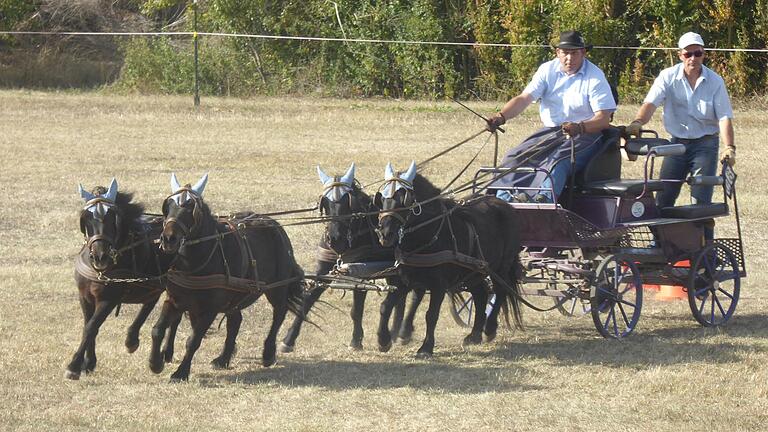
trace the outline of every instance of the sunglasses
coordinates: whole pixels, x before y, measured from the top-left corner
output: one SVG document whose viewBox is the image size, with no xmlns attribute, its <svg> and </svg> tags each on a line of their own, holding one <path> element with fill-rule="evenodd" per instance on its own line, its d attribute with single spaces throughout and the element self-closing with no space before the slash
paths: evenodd
<svg viewBox="0 0 768 432">
<path fill-rule="evenodd" d="M 700 50 L 696 50 L 698 51 L 688 52 L 684 52 L 681 54 L 685 57 L 683 58 L 690 58 L 693 56 L 698 58 L 703 56 L 704 52 Z"/>
</svg>

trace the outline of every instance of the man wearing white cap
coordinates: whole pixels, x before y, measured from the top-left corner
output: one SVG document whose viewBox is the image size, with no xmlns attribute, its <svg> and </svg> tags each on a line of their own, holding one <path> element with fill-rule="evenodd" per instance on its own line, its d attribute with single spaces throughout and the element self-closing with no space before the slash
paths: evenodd
<svg viewBox="0 0 768 432">
<path fill-rule="evenodd" d="M 688 174 L 709 176 L 717 174 L 719 140 L 723 141 L 725 149 L 721 160 L 727 160 L 732 167 L 735 163 L 735 151 L 732 108 L 723 78 L 702 64 L 705 58 L 704 41 L 698 33 L 687 32 L 678 41 L 680 63 L 662 71 L 656 79 L 636 115 L 636 119 L 627 126 L 626 131 L 628 135 L 639 136 L 641 127 L 650 120 L 657 107 L 663 106 L 663 121 L 665 129 L 672 136 L 671 143 L 683 143 L 686 147 L 685 155 L 665 157 L 661 169 L 660 178 L 683 180 Z M 681 188 L 681 183 L 666 183 L 664 190 L 657 195 L 657 203 L 660 208 L 673 206 Z M 710 204 L 714 186 L 693 186 L 691 190 L 693 204 Z M 713 232 L 707 229 L 704 235 L 711 240 Z"/>
</svg>

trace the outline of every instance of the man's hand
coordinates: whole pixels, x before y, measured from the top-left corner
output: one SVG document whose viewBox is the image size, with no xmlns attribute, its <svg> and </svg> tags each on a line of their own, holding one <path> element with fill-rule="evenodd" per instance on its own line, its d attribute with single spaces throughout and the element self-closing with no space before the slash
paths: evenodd
<svg viewBox="0 0 768 432">
<path fill-rule="evenodd" d="M 640 137 L 641 132 L 642 128 L 642 124 L 639 120 L 635 120 L 630 123 L 630 124 L 626 126 L 625 131 L 626 135 L 629 136 Z"/>
<path fill-rule="evenodd" d="M 506 119 L 503 114 L 500 112 L 495 115 L 487 119 L 487 130 L 491 132 L 495 132 L 501 126 L 506 123 Z"/>
<path fill-rule="evenodd" d="M 736 161 L 736 150 L 735 146 L 731 146 L 733 145 L 727 147 L 723 153 L 722 152 L 721 162 L 726 162 L 732 167 L 735 165 Z"/>
<path fill-rule="evenodd" d="M 564 122 L 561 126 L 562 131 L 566 134 L 572 137 L 580 135 L 584 132 L 583 122 L 578 123 L 574 122 Z"/>
</svg>

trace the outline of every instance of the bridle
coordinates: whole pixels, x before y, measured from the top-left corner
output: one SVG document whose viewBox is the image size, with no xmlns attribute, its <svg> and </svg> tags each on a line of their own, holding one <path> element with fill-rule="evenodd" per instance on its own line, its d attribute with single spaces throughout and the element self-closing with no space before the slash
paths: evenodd
<svg viewBox="0 0 768 432">
<path fill-rule="evenodd" d="M 329 216 L 332 222 L 340 223 L 346 230 L 346 239 L 349 247 L 352 247 L 354 238 L 369 231 L 373 232 L 374 227 L 366 210 L 363 210 L 363 215 L 357 215 L 355 212 L 355 192 L 361 193 L 361 191 L 348 183 L 339 181 L 339 177 L 334 177 L 334 181 L 329 183 L 324 187 L 323 191 L 318 200 L 318 208 L 320 212 L 320 216 Z M 331 204 L 341 204 L 344 199 L 348 200 L 348 205 L 351 215 L 330 215 L 330 210 Z M 330 224 L 327 224 L 325 230 L 325 239 L 329 245 L 331 244 L 330 231 Z M 335 199 L 329 196 L 332 191 L 338 187 L 341 191 L 337 193 Z M 364 218 L 367 222 L 367 226 L 361 224 L 360 219 Z M 328 202 L 328 211 L 326 211 L 322 201 Z M 348 223 L 343 222 L 347 219 L 349 219 Z M 376 241 L 374 236 L 372 241 Z"/>
<path fill-rule="evenodd" d="M 202 197 L 190 187 L 185 186 L 179 189 L 167 197 L 164 202 L 162 211 L 164 216 L 163 225 L 163 232 L 168 227 L 172 225 L 177 226 L 183 232 L 182 242 L 191 235 L 196 233 L 200 229 L 202 210 Z M 176 216 L 168 217 L 169 208 L 169 201 L 174 200 L 179 207 L 188 199 L 192 199 L 194 204 L 192 211 L 192 225 L 188 226 Z M 187 193 L 186 200 L 182 194 Z M 176 199 L 177 195 L 180 198 Z"/>
<path fill-rule="evenodd" d="M 405 225 L 411 214 L 416 215 L 421 213 L 421 206 L 416 202 L 414 189 L 412 183 L 406 180 L 396 177 L 394 177 L 385 181 L 376 194 L 381 196 L 382 208 L 378 216 L 379 225 L 381 225 L 382 220 L 387 217 L 393 217 Z M 395 196 L 396 191 L 401 189 L 405 190 L 402 202 L 402 207 L 394 207 L 388 210 L 383 208 L 385 203 L 395 202 Z M 385 197 L 383 191 L 392 184 L 392 196 Z M 408 210 L 408 212 L 404 217 L 401 213 Z M 397 188 L 398 184 L 402 188 Z M 416 211 L 417 207 L 420 210 Z"/>
<path fill-rule="evenodd" d="M 116 234 L 114 238 L 101 233 L 88 236 L 87 231 L 81 221 L 81 229 L 85 237 L 85 244 L 89 251 L 90 258 L 94 259 L 93 246 L 95 243 L 100 241 L 106 243 L 109 249 L 109 256 L 116 265 L 119 254 L 116 248 L 117 243 L 119 239 L 121 224 L 120 215 L 114 202 L 104 197 L 98 196 L 86 202 L 83 208 L 83 212 L 91 210 L 94 206 L 98 206 L 92 213 L 96 219 L 103 223 L 104 216 L 111 208 L 115 213 L 115 232 Z"/>
</svg>

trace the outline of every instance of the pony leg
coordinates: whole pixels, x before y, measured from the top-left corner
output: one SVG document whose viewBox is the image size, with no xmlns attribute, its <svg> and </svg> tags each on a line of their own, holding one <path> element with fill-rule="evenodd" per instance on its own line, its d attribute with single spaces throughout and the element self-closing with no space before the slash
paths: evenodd
<svg viewBox="0 0 768 432">
<path fill-rule="evenodd" d="M 174 351 L 175 339 L 178 327 L 180 324 L 182 317 L 183 313 L 178 313 L 171 321 L 166 333 L 165 341 L 165 345 L 162 349 L 162 353 L 165 363 L 171 363 L 173 359 Z"/>
<path fill-rule="evenodd" d="M 312 307 L 327 288 L 315 288 L 303 297 L 301 315 L 296 316 L 291 326 L 280 344 L 279 350 L 283 353 L 292 353 L 295 348 L 296 339 L 298 338 L 302 325 L 310 311 Z"/>
<path fill-rule="evenodd" d="M 481 344 L 482 340 L 482 334 L 486 321 L 486 311 L 488 296 L 488 294 L 483 283 L 478 285 L 474 285 L 471 291 L 475 309 L 475 315 L 472 329 L 469 335 L 466 336 L 463 341 L 464 346 Z"/>
<path fill-rule="evenodd" d="M 288 309 L 288 298 L 287 300 L 288 292 L 287 290 L 282 292 L 282 297 L 276 298 L 271 298 L 268 294 L 268 299 L 272 305 L 273 311 L 272 323 L 267 337 L 264 342 L 262 358 L 262 365 L 265 367 L 273 366 L 276 362 L 276 340 L 277 334 L 286 316 Z"/>
<path fill-rule="evenodd" d="M 410 305 L 399 330 L 399 340 L 401 345 L 407 345 L 411 341 L 414 328 L 414 323 L 415 315 L 419 306 L 422 301 L 426 291 L 420 290 L 414 290 L 411 299 Z"/>
<path fill-rule="evenodd" d="M 390 334 L 395 335 L 396 342 L 399 337 L 399 333 L 402 326 L 404 316 L 407 297 L 407 293 L 399 298 L 395 305 L 393 310 L 394 314 L 392 318 L 392 322 L 390 328 Z"/>
<path fill-rule="evenodd" d="M 226 315 L 227 324 L 226 331 L 226 337 L 224 347 L 221 354 L 211 362 L 214 368 L 224 369 L 229 367 L 230 361 L 236 350 L 236 338 L 239 332 L 242 320 L 242 313 L 238 310 Z"/>
<path fill-rule="evenodd" d="M 152 372 L 159 373 L 164 369 L 164 358 L 160 351 L 160 347 L 166 332 L 171 322 L 176 322 L 180 320 L 182 312 L 176 308 L 170 300 L 166 299 L 163 304 L 162 310 L 157 322 L 153 327 L 152 332 L 152 345 L 150 354 L 149 365 Z M 173 346 L 171 341 L 171 347 Z"/>
<path fill-rule="evenodd" d="M 362 323 L 365 301 L 367 294 L 367 292 L 363 290 L 355 290 L 353 293 L 353 305 L 350 312 L 350 316 L 353 322 L 353 329 L 352 338 L 350 342 L 349 347 L 354 350 L 362 350 L 363 348 L 362 342 L 364 335 L 364 331 Z"/>
<path fill-rule="evenodd" d="M 216 317 L 216 311 L 206 311 L 200 315 L 190 312 L 190 320 L 192 324 L 193 334 L 187 339 L 185 354 L 178 368 L 171 376 L 170 380 L 173 382 L 187 381 L 189 377 L 191 367 L 191 363 L 194 355 L 199 348 L 203 338 Z"/>
<path fill-rule="evenodd" d="M 432 357 L 435 343 L 434 334 L 438 320 L 441 305 L 444 298 L 445 294 L 442 290 L 438 291 L 433 290 L 431 293 L 429 307 L 426 316 L 426 335 L 422 345 L 417 352 L 416 358 L 426 359 Z"/>
<path fill-rule="evenodd" d="M 157 302 L 157 298 L 156 300 L 143 304 L 138 314 L 131 325 L 129 326 L 125 342 L 125 346 L 128 353 L 132 353 L 136 351 L 139 346 L 139 331 Z"/>
<path fill-rule="evenodd" d="M 81 297 L 81 306 L 83 310 L 84 317 L 90 316 L 84 326 L 80 345 L 74 355 L 65 372 L 65 378 L 75 380 L 79 379 L 82 368 L 87 373 L 93 371 L 96 365 L 95 346 L 95 340 L 101 326 L 107 317 L 116 306 L 116 302 L 102 300 L 97 303 L 94 310 L 93 306 L 87 303 L 85 299 Z"/>
<path fill-rule="evenodd" d="M 406 290 L 402 288 L 398 288 L 393 292 L 389 293 L 381 304 L 380 309 L 380 319 L 377 333 L 378 341 L 378 349 L 382 352 L 388 352 L 392 346 L 392 337 L 388 326 L 392 311 L 396 304 L 404 299 L 407 294 Z"/>
</svg>

